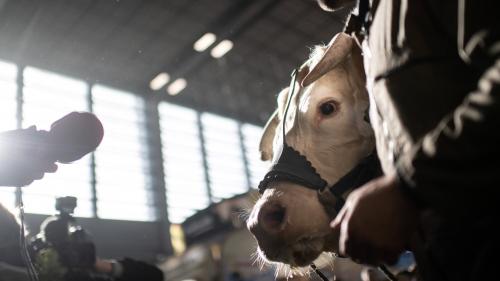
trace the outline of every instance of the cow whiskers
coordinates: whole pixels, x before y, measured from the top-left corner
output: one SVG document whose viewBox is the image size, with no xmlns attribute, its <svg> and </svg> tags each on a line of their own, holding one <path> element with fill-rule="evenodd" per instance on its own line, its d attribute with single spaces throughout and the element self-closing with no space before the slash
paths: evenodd
<svg viewBox="0 0 500 281">
<path fill-rule="evenodd" d="M 252 265 L 257 264 L 257 265 L 261 271 L 263 270 L 264 266 L 271 263 L 269 261 L 265 259 L 265 258 L 261 252 L 261 250 L 257 248 L 255 252 L 253 254 L 252 252 L 251 258 L 253 259 L 252 264 Z"/>
</svg>

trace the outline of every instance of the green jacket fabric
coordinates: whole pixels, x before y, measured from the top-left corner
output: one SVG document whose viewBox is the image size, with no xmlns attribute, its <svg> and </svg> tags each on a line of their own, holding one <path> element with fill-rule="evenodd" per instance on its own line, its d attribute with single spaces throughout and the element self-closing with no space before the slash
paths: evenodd
<svg viewBox="0 0 500 281">
<path fill-rule="evenodd" d="M 423 213 L 417 255 L 424 280 L 487 280 L 500 257 L 493 252 L 499 250 L 498 232 L 494 224 L 500 221 L 499 209 L 500 187 L 500 0 L 460 0 L 456 1 L 412 0 L 374 0 L 371 9 L 371 23 L 363 44 L 367 84 L 371 100 L 370 115 L 377 141 L 377 150 L 385 173 L 399 173 L 402 188 L 418 205 Z"/>
</svg>

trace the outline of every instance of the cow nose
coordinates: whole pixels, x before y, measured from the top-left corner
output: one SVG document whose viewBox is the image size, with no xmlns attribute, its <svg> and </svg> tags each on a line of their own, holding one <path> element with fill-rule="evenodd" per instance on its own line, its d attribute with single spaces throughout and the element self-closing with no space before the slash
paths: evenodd
<svg viewBox="0 0 500 281">
<path fill-rule="evenodd" d="M 260 224 L 263 229 L 269 233 L 275 233 L 283 230 L 286 218 L 286 208 L 278 203 L 272 202 L 263 205 L 259 213 L 258 219 L 258 223 Z"/>
</svg>

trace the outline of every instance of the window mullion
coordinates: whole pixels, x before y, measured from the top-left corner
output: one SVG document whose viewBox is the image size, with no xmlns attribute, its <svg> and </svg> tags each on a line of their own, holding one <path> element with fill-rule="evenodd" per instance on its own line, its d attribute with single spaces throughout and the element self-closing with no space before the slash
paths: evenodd
<svg viewBox="0 0 500 281">
<path fill-rule="evenodd" d="M 205 141 L 203 125 L 200 112 L 196 112 L 198 129 L 200 142 L 201 146 L 202 159 L 204 170 L 205 179 L 206 183 L 207 193 L 209 200 L 210 204 L 214 202 L 211 184 L 208 162 L 208 157 L 206 149 L 206 141 Z"/>
</svg>

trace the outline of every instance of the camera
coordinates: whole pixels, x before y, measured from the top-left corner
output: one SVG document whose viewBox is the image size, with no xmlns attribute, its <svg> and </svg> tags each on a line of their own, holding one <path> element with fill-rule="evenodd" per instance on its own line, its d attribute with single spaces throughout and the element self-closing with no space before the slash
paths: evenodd
<svg viewBox="0 0 500 281">
<path fill-rule="evenodd" d="M 40 233 L 30 242 L 30 248 L 32 255 L 36 257 L 44 250 L 53 249 L 57 254 L 59 263 L 64 267 L 70 270 L 74 269 L 79 270 L 93 269 L 96 261 L 96 251 L 95 246 L 88 232 L 78 225 L 75 219 L 72 215 L 77 205 L 77 197 L 61 197 L 56 199 L 55 209 L 60 213 L 44 220 L 40 227 Z"/>
<path fill-rule="evenodd" d="M 60 197 L 56 198 L 56 200 L 55 209 L 61 213 L 62 214 L 69 215 L 73 214 L 75 209 L 77 206 L 77 197 L 67 196 L 65 197 Z"/>
</svg>

